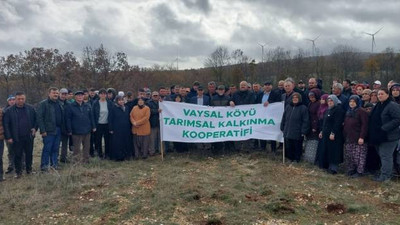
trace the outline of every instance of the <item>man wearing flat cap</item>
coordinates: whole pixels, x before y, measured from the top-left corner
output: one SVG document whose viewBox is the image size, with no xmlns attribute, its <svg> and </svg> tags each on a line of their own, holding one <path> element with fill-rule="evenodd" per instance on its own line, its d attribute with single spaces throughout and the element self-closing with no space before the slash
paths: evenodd
<svg viewBox="0 0 400 225">
<path fill-rule="evenodd" d="M 75 94 L 75 101 L 67 108 L 66 113 L 66 126 L 68 134 L 72 135 L 72 139 L 74 144 L 74 149 L 73 153 L 74 159 L 78 162 L 87 163 L 89 162 L 90 146 L 90 138 L 91 132 L 95 132 L 96 130 L 92 109 L 89 103 L 84 102 L 84 91 L 76 91 Z"/>
</svg>

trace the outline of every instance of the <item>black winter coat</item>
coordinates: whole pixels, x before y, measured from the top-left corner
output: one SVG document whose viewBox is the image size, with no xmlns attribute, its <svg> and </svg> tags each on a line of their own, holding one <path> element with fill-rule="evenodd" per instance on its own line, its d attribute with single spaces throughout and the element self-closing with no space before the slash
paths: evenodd
<svg viewBox="0 0 400 225">
<path fill-rule="evenodd" d="M 55 110 L 53 104 L 57 104 L 60 108 L 61 114 L 61 130 L 64 131 L 65 129 L 65 112 L 64 107 L 62 102 L 58 101 L 54 103 L 49 99 L 45 99 L 39 103 L 39 107 L 37 109 L 37 120 L 38 126 L 40 130 L 40 134 L 45 132 L 50 135 L 55 135 L 56 133 L 56 119 Z"/>
<path fill-rule="evenodd" d="M 321 129 L 322 134 L 322 138 L 318 155 L 318 159 L 320 167 L 327 168 L 329 163 L 338 164 L 343 163 L 343 147 L 344 143 L 343 132 L 343 123 L 345 114 L 343 110 L 341 105 L 337 104 L 339 105 L 327 110 L 324 115 L 323 123 Z M 333 141 L 329 139 L 331 133 L 335 135 L 335 139 Z"/>
<path fill-rule="evenodd" d="M 21 110 L 15 105 L 10 107 L 5 111 L 5 112 L 3 120 L 3 124 L 4 130 L 5 139 L 7 140 L 12 138 L 14 142 L 19 140 L 19 136 L 18 123 L 19 119 L 18 117 L 17 110 Z M 27 111 L 27 114 L 30 126 L 30 129 L 37 129 L 36 113 L 34 108 L 31 105 L 25 104 L 24 108 L 25 107 Z"/>
<path fill-rule="evenodd" d="M 306 135 L 308 132 L 310 128 L 310 124 L 308 110 L 306 106 L 300 103 L 300 105 L 296 105 L 290 104 L 286 106 L 283 115 L 281 123 L 280 128 L 283 133 L 284 138 L 285 138 L 293 140 L 300 140 L 303 138 L 302 135 Z"/>
<path fill-rule="evenodd" d="M 392 101 L 388 100 L 387 104 L 382 111 L 380 115 L 381 121 L 370 119 L 370 127 L 378 127 L 373 123 L 377 123 L 381 122 L 381 124 L 376 124 L 377 126 L 381 125 L 381 130 L 371 129 L 370 128 L 369 133 L 371 138 L 379 138 L 378 142 L 380 143 L 388 141 L 394 141 L 400 139 L 400 128 L 399 130 L 400 122 L 400 105 Z M 382 103 L 378 103 L 373 109 L 371 113 L 371 118 L 376 113 L 378 108 Z"/>
<path fill-rule="evenodd" d="M 159 114 L 159 102 L 157 101 L 149 100 L 147 103 L 150 109 L 150 115 L 149 122 L 150 120 L 150 125 L 152 128 L 159 127 L 160 127 Z"/>
<path fill-rule="evenodd" d="M 98 99 L 94 100 L 94 101 L 92 105 L 93 110 L 94 120 L 96 127 L 97 127 L 100 114 L 100 106 L 99 99 Z M 113 104 L 110 100 L 106 99 L 107 103 L 108 112 L 110 115 L 110 112 L 113 106 Z"/>
<path fill-rule="evenodd" d="M 232 101 L 236 104 L 234 105 L 242 105 L 255 104 L 256 102 L 256 98 L 254 97 L 254 93 L 250 91 L 236 91 L 233 95 L 231 101 Z"/>
<path fill-rule="evenodd" d="M 210 102 L 210 106 L 229 106 L 230 97 L 223 95 L 217 95 L 213 96 L 213 97 Z"/>
<path fill-rule="evenodd" d="M 109 113 L 109 131 L 112 131 L 111 140 L 110 151 L 111 159 L 118 160 L 123 160 L 127 158 L 132 156 L 132 149 L 133 151 L 132 140 L 131 128 L 130 117 L 130 112 L 126 106 L 125 111 L 120 107 L 113 105 Z"/>
</svg>

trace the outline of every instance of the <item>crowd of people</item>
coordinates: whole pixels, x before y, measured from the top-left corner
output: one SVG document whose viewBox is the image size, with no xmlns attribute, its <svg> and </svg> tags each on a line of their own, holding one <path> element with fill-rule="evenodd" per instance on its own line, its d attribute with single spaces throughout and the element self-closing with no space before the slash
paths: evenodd
<svg viewBox="0 0 400 225">
<path fill-rule="evenodd" d="M 315 164 L 332 174 L 336 174 L 340 163 L 345 162 L 348 177 L 356 178 L 369 173 L 376 174 L 375 180 L 381 182 L 390 180 L 394 170 L 399 169 L 400 111 L 400 84 L 391 80 L 385 88 L 378 80 L 371 85 L 348 80 L 341 82 L 335 80 L 327 94 L 322 89 L 322 80 L 311 77 L 306 85 L 302 80 L 296 83 L 292 78 L 278 81 L 276 88 L 272 82 L 265 82 L 262 87 L 259 83 L 251 84 L 245 81 L 240 82 L 239 87 L 219 85 L 212 81 L 208 83 L 206 89 L 197 81 L 189 88 L 183 86 L 161 87 L 156 91 L 152 91 L 148 88 L 139 89 L 136 97 L 130 92 L 117 91 L 113 88 L 81 90 L 73 92 L 68 89 L 51 87 L 48 91 L 48 98 L 33 106 L 26 103 L 26 96 L 22 91 L 8 97 L 7 106 L 0 110 L 0 182 L 3 178 L 3 160 L 4 142 L 7 146 L 9 163 L 6 173 L 11 173 L 15 170 L 15 178 L 20 178 L 24 169 L 28 175 L 32 173 L 33 142 L 36 134 L 40 132 L 43 142 L 40 166 L 41 172 L 47 172 L 51 169 L 59 169 L 59 163 L 89 163 L 91 157 L 115 160 L 145 159 L 160 152 L 160 114 L 159 101 L 172 101 L 201 105 L 234 107 L 238 105 L 253 104 L 262 104 L 266 107 L 273 102 L 284 102 L 285 107 L 280 128 L 283 132 L 285 157 L 294 162 L 306 161 Z M 166 152 L 176 151 L 181 152 L 188 151 L 190 147 L 208 148 L 214 153 L 259 149 L 265 150 L 268 143 L 272 152 L 277 152 L 277 141 L 250 140 L 245 142 L 218 142 L 211 145 L 163 142 Z"/>
</svg>

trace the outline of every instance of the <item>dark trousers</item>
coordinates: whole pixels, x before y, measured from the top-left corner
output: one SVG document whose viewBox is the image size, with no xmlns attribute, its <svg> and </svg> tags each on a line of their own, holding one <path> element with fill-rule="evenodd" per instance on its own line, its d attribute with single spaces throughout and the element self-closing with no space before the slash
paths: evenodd
<svg viewBox="0 0 400 225">
<path fill-rule="evenodd" d="M 16 172 L 16 174 L 21 175 L 22 173 L 22 158 L 24 153 L 25 155 L 25 160 L 26 172 L 29 173 L 32 171 L 32 166 L 33 142 L 33 138 L 29 137 L 25 137 L 27 138 L 21 138 L 17 141 L 14 142 L 12 147 L 14 151 L 15 154 L 14 161 Z"/>
<path fill-rule="evenodd" d="M 271 147 L 271 151 L 274 152 L 276 152 L 276 141 L 273 140 L 273 141 L 260 140 L 260 146 L 262 150 L 265 150 L 267 143 L 270 143 Z"/>
<path fill-rule="evenodd" d="M 3 178 L 3 172 L 4 174 L 3 167 L 3 160 L 4 144 L 4 140 L 0 140 L 0 180 L 4 179 Z"/>
<path fill-rule="evenodd" d="M 302 146 L 303 140 L 299 140 L 287 139 L 285 137 L 285 156 L 290 160 L 299 162 L 301 158 L 302 152 Z"/>
<path fill-rule="evenodd" d="M 147 158 L 149 153 L 149 149 L 150 135 L 141 136 L 137 135 L 134 135 L 134 140 L 135 158 L 139 159 L 138 158 L 140 157 L 145 158 Z"/>
<path fill-rule="evenodd" d="M 102 157 L 109 158 L 110 158 L 109 145 L 110 147 L 110 136 L 109 131 L 108 124 L 98 124 L 96 129 L 95 136 L 95 148 L 99 157 L 102 158 Z M 102 140 L 104 137 L 105 147 L 105 151 L 103 155 L 102 144 Z"/>
<path fill-rule="evenodd" d="M 91 132 L 89 138 L 90 136 L 90 141 L 89 143 L 90 147 L 89 145 L 90 151 L 90 156 L 93 157 L 94 157 L 94 153 L 95 149 L 94 147 L 95 141 L 95 133 Z"/>
<path fill-rule="evenodd" d="M 67 160 L 68 152 L 68 140 L 70 143 L 71 146 L 71 143 L 72 138 L 69 138 L 71 137 L 65 134 L 62 134 L 61 137 L 61 147 L 60 160 L 61 162 L 65 162 Z"/>
<path fill-rule="evenodd" d="M 222 151 L 224 147 L 224 142 L 216 142 L 212 143 L 212 153 L 215 154 L 220 154 Z"/>
</svg>

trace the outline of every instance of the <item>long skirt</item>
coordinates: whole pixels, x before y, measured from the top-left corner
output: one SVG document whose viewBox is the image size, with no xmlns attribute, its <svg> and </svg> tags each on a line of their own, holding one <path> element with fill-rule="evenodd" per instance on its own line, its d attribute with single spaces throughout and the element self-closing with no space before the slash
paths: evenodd
<svg viewBox="0 0 400 225">
<path fill-rule="evenodd" d="M 303 158 L 305 161 L 310 163 L 313 164 L 315 163 L 318 146 L 318 140 L 314 139 L 306 140 L 305 151 Z"/>
<path fill-rule="evenodd" d="M 362 174 L 365 172 L 365 168 L 368 149 L 368 148 L 367 144 L 360 145 L 357 143 L 346 143 L 345 146 L 345 158 L 347 170 L 347 172 L 356 172 Z"/>
</svg>

